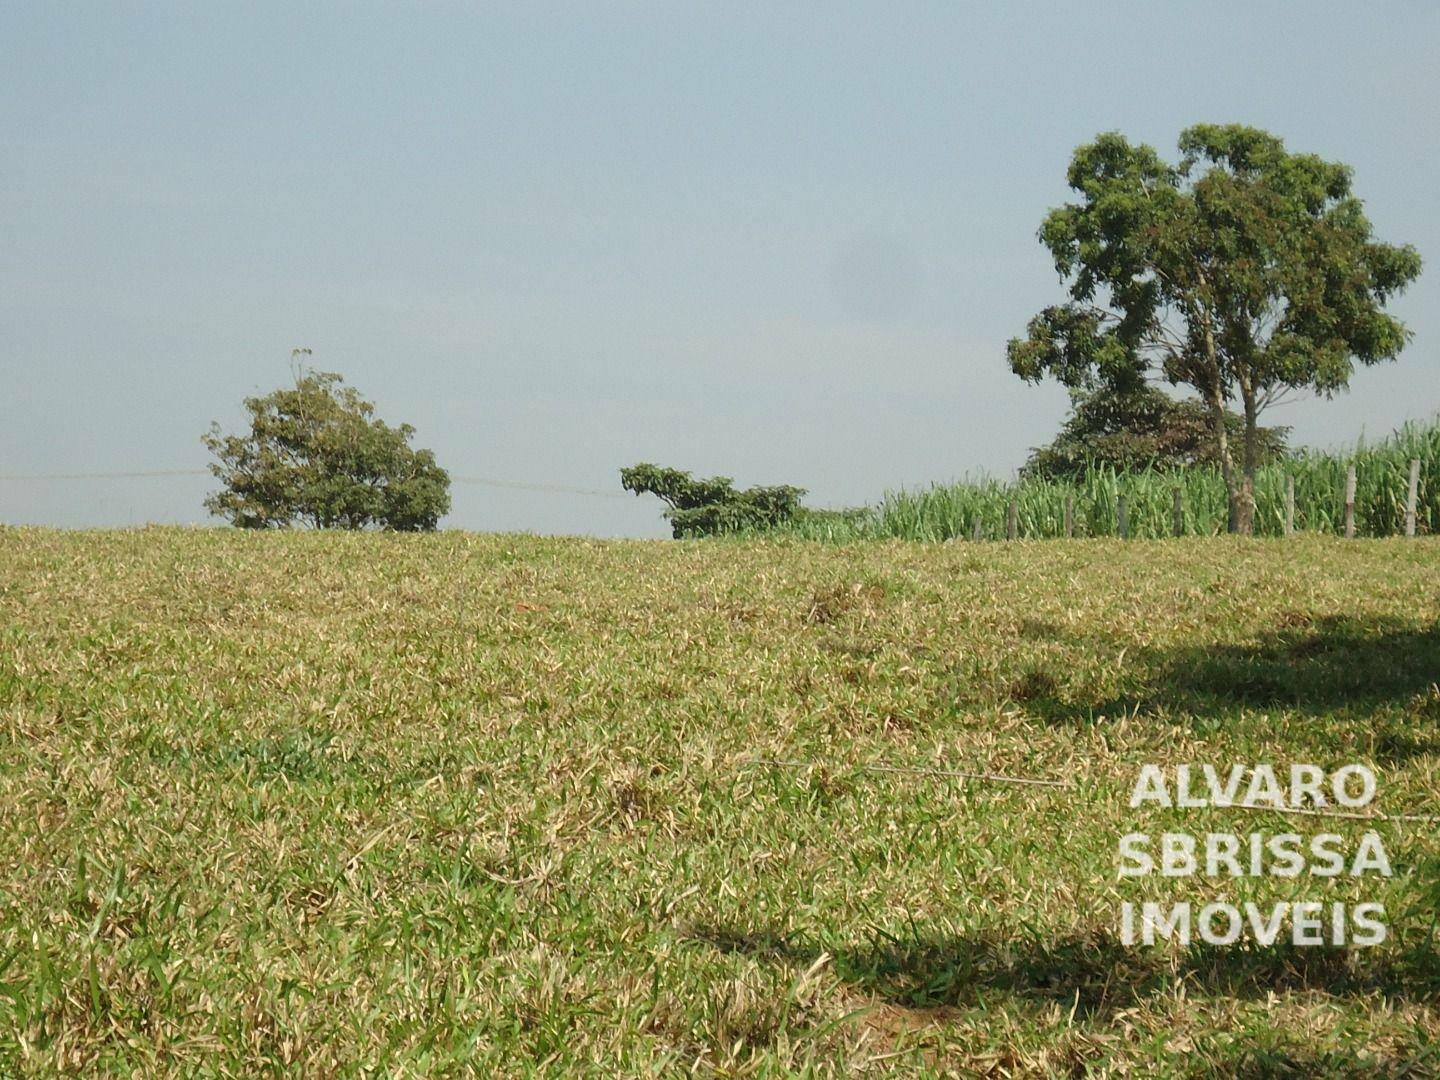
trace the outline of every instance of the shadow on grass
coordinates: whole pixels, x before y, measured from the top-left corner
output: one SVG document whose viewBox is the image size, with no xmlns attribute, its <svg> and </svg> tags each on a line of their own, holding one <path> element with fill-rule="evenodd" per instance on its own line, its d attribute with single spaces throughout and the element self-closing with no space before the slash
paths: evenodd
<svg viewBox="0 0 1440 1080">
<path fill-rule="evenodd" d="M 1040 672 L 1021 677 L 1011 688 L 1011 696 L 1041 719 L 1072 722 L 1094 716 L 1165 711 L 1207 715 L 1233 706 L 1289 708 L 1315 714 L 1420 701 L 1440 682 L 1440 620 L 1422 626 L 1397 621 L 1373 622 L 1333 616 L 1315 619 L 1294 614 L 1254 643 L 1194 647 L 1177 650 L 1143 650 L 1134 658 L 1143 674 L 1134 690 L 1103 701 L 1066 700 Z M 1403 758 L 1440 751 L 1440 694 L 1418 707 L 1432 723 L 1427 729 L 1388 733 L 1376 751 Z"/>
<path fill-rule="evenodd" d="M 823 953 L 830 952 L 836 975 L 884 1002 L 909 1009 L 974 1005 L 995 994 L 1061 1004 L 1081 1015 L 1101 1018 L 1150 998 L 1167 995 L 1183 985 L 1187 992 L 1244 999 L 1263 999 L 1275 991 L 1315 991 L 1338 997 L 1381 994 L 1391 999 L 1430 1002 L 1440 999 L 1440 957 L 1429 944 L 1408 952 L 1295 946 L 1286 940 L 1264 948 L 1254 944 L 1223 947 L 1195 944 L 1178 954 L 1122 944 L 1114 935 L 1072 936 L 1052 941 L 984 936 L 905 941 L 885 935 L 856 946 L 835 946 L 771 933 L 708 927 L 693 929 L 689 937 L 719 950 L 809 966 Z"/>
<path fill-rule="evenodd" d="M 1440 1047 L 1421 1047 L 1417 1053 L 1318 1048 L 1305 1044 L 1304 1036 L 1286 1032 L 1271 1035 L 1265 1044 L 1245 1044 L 1238 1038 L 1216 1053 L 1207 1054 L 1205 1074 L 1243 1080 L 1305 1080 L 1323 1076 L 1329 1080 L 1373 1080 L 1377 1078 L 1411 1078 L 1434 1077 L 1440 1060 Z"/>
<path fill-rule="evenodd" d="M 1266 640 L 1251 646 L 1208 647 L 1185 650 L 1169 658 L 1163 681 L 1172 692 L 1196 701 L 1236 701 L 1257 705 L 1285 705 L 1327 709 L 1359 703 L 1366 704 L 1411 697 L 1440 681 L 1440 622 L 1426 627 L 1392 623 L 1369 624 L 1342 617 L 1327 617 L 1316 622 L 1280 627 Z"/>
</svg>

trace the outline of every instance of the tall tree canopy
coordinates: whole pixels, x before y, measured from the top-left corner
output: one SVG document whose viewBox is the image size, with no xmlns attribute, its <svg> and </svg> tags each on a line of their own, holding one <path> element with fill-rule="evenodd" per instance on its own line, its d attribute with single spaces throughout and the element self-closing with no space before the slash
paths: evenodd
<svg viewBox="0 0 1440 1080">
<path fill-rule="evenodd" d="M 208 510 L 244 528 L 286 527 L 298 522 L 318 528 L 383 528 L 400 531 L 433 530 L 450 507 L 449 476 L 429 450 L 415 450 L 408 444 L 415 430 L 408 424 L 392 427 L 374 415 L 375 407 L 335 373 L 307 371 L 297 374 L 295 386 L 245 400 L 251 431 L 242 435 L 225 435 L 216 424 L 202 440 L 218 459 L 210 468 L 225 486 L 205 499 Z"/>
<path fill-rule="evenodd" d="M 1076 149 L 1067 178 L 1080 198 L 1049 213 L 1039 232 L 1069 290 L 1069 302 L 1046 309 L 1030 321 L 1027 335 L 1008 343 L 1011 370 L 1031 382 L 1051 374 L 1069 387 L 1131 394 L 1154 378 L 1194 388 L 1209 410 L 1214 449 L 1226 481 L 1232 531 L 1250 532 L 1254 522 L 1254 472 L 1264 455 L 1258 416 L 1288 390 L 1309 390 L 1326 397 L 1346 387 L 1357 363 L 1368 365 L 1396 358 L 1410 336 L 1403 324 L 1383 308 L 1419 274 L 1422 260 L 1413 248 L 1376 242 L 1346 166 L 1286 150 L 1280 138 L 1242 125 L 1197 125 L 1181 133 L 1179 165 L 1168 164 L 1148 145 L 1133 145 L 1116 132 Z M 1237 402 L 1244 419 L 1239 468 L 1225 418 L 1228 403 Z"/>
</svg>

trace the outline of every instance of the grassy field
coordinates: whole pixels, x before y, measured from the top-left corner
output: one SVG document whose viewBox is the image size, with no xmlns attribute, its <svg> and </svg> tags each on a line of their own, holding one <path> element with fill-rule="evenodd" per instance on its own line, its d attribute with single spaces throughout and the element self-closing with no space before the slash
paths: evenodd
<svg viewBox="0 0 1440 1080">
<path fill-rule="evenodd" d="M 1299 819 L 1268 811 L 1129 808 L 1127 799 L 1141 763 L 1369 762 L 1380 775 L 1379 810 L 1435 813 L 1440 780 L 1440 541 L 1338 539 L 815 544 L 790 539 L 664 543 L 464 535 L 267 535 L 162 529 L 84 534 L 5 528 L 0 540 L 0 1073 L 139 1071 L 149 1074 L 705 1074 L 1214 1075 L 1440 1075 L 1440 843 L 1434 823 Z M 1226 832 L 1381 832 L 1395 872 L 1392 878 L 1119 879 L 1118 838 L 1168 829 Z M 1122 944 L 1117 920 L 1124 899 L 1383 901 L 1391 938 L 1370 949 Z M 874 763 L 1060 779 L 1059 789 L 860 769 Z"/>
</svg>

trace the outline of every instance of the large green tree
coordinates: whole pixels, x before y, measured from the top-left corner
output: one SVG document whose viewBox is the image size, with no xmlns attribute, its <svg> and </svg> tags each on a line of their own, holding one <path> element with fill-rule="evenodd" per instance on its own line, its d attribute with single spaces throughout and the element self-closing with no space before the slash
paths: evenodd
<svg viewBox="0 0 1440 1080">
<path fill-rule="evenodd" d="M 1114 132 L 1076 149 L 1067 178 L 1078 199 L 1050 212 L 1039 232 L 1069 290 L 1069 302 L 1046 309 L 1030 321 L 1027 335 L 1009 342 L 1008 359 L 1013 372 L 1032 382 L 1051 374 L 1069 387 L 1127 394 L 1156 379 L 1193 388 L 1208 408 L 1215 452 L 1227 485 L 1231 531 L 1251 532 L 1254 524 L 1254 474 L 1263 457 L 1259 415 L 1288 391 L 1307 390 L 1327 397 L 1347 386 L 1356 364 L 1369 365 L 1397 357 L 1410 335 L 1402 323 L 1384 310 L 1386 303 L 1419 275 L 1422 260 L 1413 248 L 1378 242 L 1353 190 L 1348 166 L 1287 151 L 1280 138 L 1242 125 L 1196 125 L 1181 133 L 1179 164 L 1167 163 L 1148 145 L 1136 145 Z M 1238 463 L 1225 415 L 1233 402 L 1244 419 Z"/>
<path fill-rule="evenodd" d="M 210 468 L 225 486 L 205 499 L 207 509 L 243 528 L 287 527 L 299 522 L 317 528 L 384 528 L 399 531 L 433 530 L 450 506 L 448 473 L 437 464 L 431 451 L 409 446 L 414 429 L 406 423 L 394 428 L 375 416 L 375 407 L 335 373 L 304 371 L 297 374 L 295 385 L 244 401 L 250 418 L 249 433 L 228 436 L 215 424 L 202 440 L 218 459 Z"/>
</svg>

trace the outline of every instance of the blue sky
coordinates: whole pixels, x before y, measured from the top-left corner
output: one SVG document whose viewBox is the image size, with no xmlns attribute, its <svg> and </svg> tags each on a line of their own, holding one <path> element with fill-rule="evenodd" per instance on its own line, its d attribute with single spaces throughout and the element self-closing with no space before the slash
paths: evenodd
<svg viewBox="0 0 1440 1080">
<path fill-rule="evenodd" d="M 847 5 L 60 5 L 11 2 L 0 8 L 0 376 L 0 474 L 203 468 L 208 423 L 238 424 L 241 398 L 287 381 L 292 347 L 311 347 L 316 367 L 340 371 L 456 474 L 614 490 L 619 467 L 642 460 L 809 488 L 817 505 L 868 502 L 888 489 L 985 471 L 1005 476 L 1057 428 L 1067 401 L 1060 389 L 1022 384 L 1004 366 L 1004 342 L 1061 289 L 1034 232 L 1047 209 L 1067 198 L 1062 174 L 1074 145 L 1116 128 L 1171 153 L 1180 128 L 1199 121 L 1256 123 L 1301 149 L 1349 162 L 1380 238 L 1415 244 L 1433 266 L 1395 306 L 1417 337 L 1399 363 L 1359 374 L 1350 393 L 1333 401 L 1303 400 L 1270 414 L 1304 442 L 1334 445 L 1440 410 L 1440 64 L 1440 7 L 1419 4 Z M 204 521 L 205 477 L 95 481 L 0 481 L 0 520 L 70 526 Z M 449 527 L 663 536 L 656 502 L 460 484 Z"/>
</svg>

